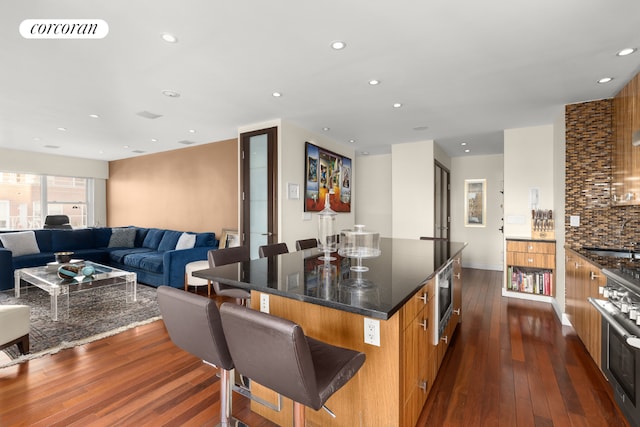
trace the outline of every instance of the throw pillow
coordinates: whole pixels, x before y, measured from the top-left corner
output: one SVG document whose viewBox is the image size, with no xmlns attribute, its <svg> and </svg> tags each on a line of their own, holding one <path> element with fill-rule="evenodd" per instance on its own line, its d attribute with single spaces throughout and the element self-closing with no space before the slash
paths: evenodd
<svg viewBox="0 0 640 427">
<path fill-rule="evenodd" d="M 23 232 L 17 232 L 0 234 L 0 240 L 5 248 L 11 250 L 13 257 L 25 255 L 40 253 L 40 251 L 36 239 L 34 231 L 25 231 Z"/>
<path fill-rule="evenodd" d="M 133 248 L 136 235 L 136 228 L 113 228 L 111 236 L 109 242 L 108 247 L 113 248 L 111 247 Z"/>
<path fill-rule="evenodd" d="M 184 232 L 179 238 L 175 248 L 176 250 L 189 249 L 194 247 L 196 239 L 196 235 Z"/>
</svg>

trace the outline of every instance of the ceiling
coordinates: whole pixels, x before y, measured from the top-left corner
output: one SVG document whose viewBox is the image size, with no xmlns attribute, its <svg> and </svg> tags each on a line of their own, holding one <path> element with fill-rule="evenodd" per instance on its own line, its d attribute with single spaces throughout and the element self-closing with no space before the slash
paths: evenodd
<svg viewBox="0 0 640 427">
<path fill-rule="evenodd" d="M 185 147 L 184 141 L 198 145 L 237 137 L 238 128 L 280 118 L 354 148 L 356 155 L 389 153 L 391 144 L 435 140 L 450 156 L 496 154 L 503 151 L 502 129 L 551 124 L 561 113 L 565 104 L 612 97 L 640 70 L 640 52 L 619 58 L 616 53 L 623 48 L 640 46 L 640 2 L 633 0 L 544 0 L 530 1 L 498 0 L 394 0 L 322 0 L 134 0 L 25 0 L 0 2 L 0 53 L 0 147 L 105 160 L 112 160 Z M 103 19 L 110 27 L 104 39 L 63 40 L 24 39 L 18 30 L 23 19 Z M 176 35 L 178 43 L 167 43 L 160 37 L 164 32 Z M 343 50 L 333 50 L 330 45 L 338 39 L 347 43 Z M 141 111 L 161 115 L 153 120 L 140 115 Z M 177 91 L 179 97 L 164 96 L 163 90 Z M 598 84 L 598 78 L 614 77 L 610 83 Z M 369 85 L 371 78 L 380 80 L 379 85 Z"/>
</svg>

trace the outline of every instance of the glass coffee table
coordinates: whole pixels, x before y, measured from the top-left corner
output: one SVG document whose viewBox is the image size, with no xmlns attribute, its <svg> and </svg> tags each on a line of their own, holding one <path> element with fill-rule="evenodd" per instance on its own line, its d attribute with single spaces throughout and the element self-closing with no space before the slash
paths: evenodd
<svg viewBox="0 0 640 427">
<path fill-rule="evenodd" d="M 20 286 L 22 281 L 46 291 L 50 295 L 51 305 L 51 319 L 57 322 L 59 314 L 59 297 L 63 296 L 64 309 L 68 311 L 69 303 L 69 296 L 70 292 L 86 291 L 99 287 L 126 284 L 125 294 L 126 302 L 129 303 L 137 301 L 137 278 L 136 273 L 126 271 L 88 261 L 81 261 L 86 266 L 92 266 L 96 272 L 90 276 L 77 276 L 70 280 L 59 279 L 56 266 L 45 266 L 16 269 L 14 274 L 15 282 L 15 297 L 19 299 L 21 290 Z"/>
</svg>

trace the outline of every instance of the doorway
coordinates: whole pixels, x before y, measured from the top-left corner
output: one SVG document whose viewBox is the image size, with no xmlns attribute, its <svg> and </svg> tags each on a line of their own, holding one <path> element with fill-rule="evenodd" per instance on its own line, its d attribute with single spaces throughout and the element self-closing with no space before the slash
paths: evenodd
<svg viewBox="0 0 640 427">
<path fill-rule="evenodd" d="M 434 170 L 435 172 L 434 180 L 435 186 L 435 203 L 434 237 L 440 239 L 449 241 L 450 231 L 450 171 L 443 166 L 443 165 L 436 161 Z"/>
<path fill-rule="evenodd" d="M 278 242 L 277 217 L 278 204 L 277 165 L 277 127 L 265 129 L 240 134 L 241 150 L 241 228 L 242 244 L 249 246 L 252 259 L 258 258 L 258 250 L 259 246 Z"/>
</svg>

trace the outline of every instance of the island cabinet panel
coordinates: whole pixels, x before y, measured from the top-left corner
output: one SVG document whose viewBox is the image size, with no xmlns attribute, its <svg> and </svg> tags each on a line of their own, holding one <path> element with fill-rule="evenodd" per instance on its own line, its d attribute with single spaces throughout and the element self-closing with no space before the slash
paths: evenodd
<svg viewBox="0 0 640 427">
<path fill-rule="evenodd" d="M 568 248 L 565 263 L 565 286 L 566 292 L 565 301 L 567 317 L 579 337 L 598 366 L 601 367 L 601 315 L 586 299 L 590 297 L 597 299 L 603 297 L 600 293 L 600 289 L 606 287 L 606 278 L 601 272 L 600 268 Z"/>
</svg>

